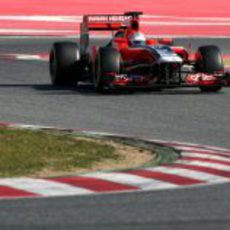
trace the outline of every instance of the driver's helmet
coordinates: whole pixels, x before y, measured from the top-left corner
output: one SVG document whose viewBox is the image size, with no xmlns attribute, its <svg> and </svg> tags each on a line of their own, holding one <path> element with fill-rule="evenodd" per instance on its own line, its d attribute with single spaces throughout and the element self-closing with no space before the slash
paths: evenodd
<svg viewBox="0 0 230 230">
<path fill-rule="evenodd" d="M 138 46 L 145 45 L 146 43 L 146 39 L 144 34 L 140 32 L 136 32 L 132 34 L 129 36 L 129 41 L 131 46 Z"/>
</svg>

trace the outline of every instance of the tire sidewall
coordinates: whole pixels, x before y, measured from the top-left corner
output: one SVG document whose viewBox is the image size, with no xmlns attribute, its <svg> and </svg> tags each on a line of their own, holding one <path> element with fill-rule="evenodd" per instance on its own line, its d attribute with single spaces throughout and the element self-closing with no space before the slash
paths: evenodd
<svg viewBox="0 0 230 230">
<path fill-rule="evenodd" d="M 220 50 L 217 46 L 211 45 L 209 46 L 205 46 L 199 47 L 199 48 L 196 53 L 197 58 L 196 63 L 196 68 L 198 72 L 200 72 L 212 74 L 216 72 L 224 70 L 224 67 L 222 55 Z"/>
<path fill-rule="evenodd" d="M 105 48 L 103 47 L 98 50 L 95 61 L 94 68 L 94 75 L 93 80 L 95 88 L 98 92 L 103 92 L 106 86 L 105 78 L 107 73 L 111 73 L 111 72 L 119 74 L 120 72 L 120 63 L 121 61 L 120 54 L 116 49 L 107 47 Z"/>
<path fill-rule="evenodd" d="M 80 55 L 79 50 L 77 43 L 71 42 L 58 42 L 53 44 L 53 46 L 50 53 L 50 72 L 52 84 L 56 86 L 72 86 L 76 84 L 78 79 L 77 78 L 77 63 L 78 63 L 80 59 Z"/>
</svg>

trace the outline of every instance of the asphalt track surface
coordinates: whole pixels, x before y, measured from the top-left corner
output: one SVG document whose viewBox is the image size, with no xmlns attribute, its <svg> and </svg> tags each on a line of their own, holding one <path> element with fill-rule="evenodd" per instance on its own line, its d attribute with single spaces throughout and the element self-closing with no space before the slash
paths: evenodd
<svg viewBox="0 0 230 230">
<path fill-rule="evenodd" d="M 230 135 L 229 119 L 230 115 L 229 103 L 230 97 L 230 89 L 228 88 L 217 94 L 201 94 L 198 89 L 178 89 L 168 90 L 161 93 L 137 92 L 133 94 L 125 93 L 102 95 L 96 94 L 91 86 L 82 86 L 78 88 L 66 89 L 51 88 L 49 78 L 47 62 L 0 60 L 0 120 L 21 123 L 85 129 L 126 134 L 149 138 L 190 142 L 223 147 L 230 147 L 229 139 Z M 91 196 L 59 198 L 0 201 L 0 229 L 131 229 L 229 229 L 230 223 L 230 205 L 229 201 L 230 187 L 229 183 L 214 186 L 164 191 Z M 54 39 L 0 39 L 0 53 L 26 53 L 30 54 L 47 53 Z M 230 41 L 226 39 L 217 40 L 213 39 L 193 40 L 194 48 L 203 44 L 218 44 L 226 54 L 230 53 Z M 179 39 L 176 44 L 187 45 L 188 41 Z"/>
</svg>

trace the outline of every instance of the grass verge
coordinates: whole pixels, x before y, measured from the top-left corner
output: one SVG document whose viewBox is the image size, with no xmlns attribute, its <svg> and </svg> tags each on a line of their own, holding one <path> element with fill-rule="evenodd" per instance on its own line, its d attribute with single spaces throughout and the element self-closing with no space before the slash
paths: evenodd
<svg viewBox="0 0 230 230">
<path fill-rule="evenodd" d="M 90 171 L 107 170 L 113 169 L 115 170 L 135 167 L 140 167 L 148 162 L 152 162 L 156 157 L 154 150 L 150 150 L 137 146 L 127 144 L 117 141 L 97 139 L 90 137 L 66 134 L 67 133 L 52 131 L 38 131 L 23 129 L 16 129 L 0 127 L 0 177 L 14 177 L 27 176 L 38 177 L 59 176 L 71 173 L 81 173 Z"/>
<path fill-rule="evenodd" d="M 94 163 L 107 159 L 117 160 L 119 156 L 116 152 L 113 146 L 106 144 L 98 143 L 92 140 L 79 140 L 68 135 L 59 135 L 41 131 L 21 130 L 2 128 L 0 128 L 0 177 L 24 176 L 36 174 L 38 172 L 43 170 L 48 171 L 69 171 L 75 168 L 91 168 Z"/>
</svg>

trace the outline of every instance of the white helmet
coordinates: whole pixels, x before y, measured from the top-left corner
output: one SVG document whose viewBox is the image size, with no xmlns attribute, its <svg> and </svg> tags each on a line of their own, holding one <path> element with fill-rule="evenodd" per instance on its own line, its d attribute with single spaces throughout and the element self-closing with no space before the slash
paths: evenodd
<svg viewBox="0 0 230 230">
<path fill-rule="evenodd" d="M 130 35 L 129 39 L 132 46 L 145 45 L 146 43 L 146 39 L 144 34 L 139 32 L 137 32 L 135 33 Z"/>
</svg>

